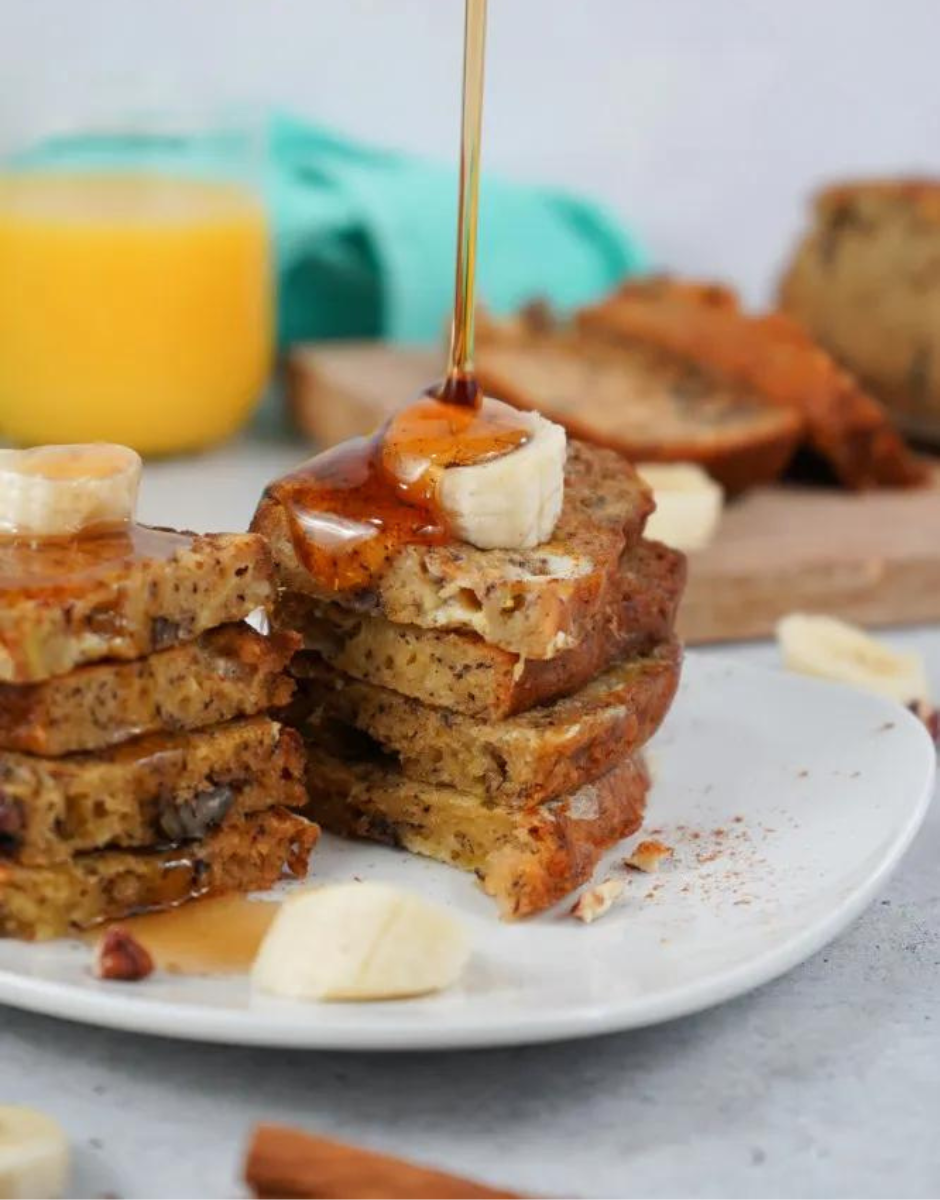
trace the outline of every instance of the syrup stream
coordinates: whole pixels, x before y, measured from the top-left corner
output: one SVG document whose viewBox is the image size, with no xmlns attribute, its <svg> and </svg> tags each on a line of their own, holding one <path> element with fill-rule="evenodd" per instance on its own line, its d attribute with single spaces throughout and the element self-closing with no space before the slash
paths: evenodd
<svg viewBox="0 0 940 1200">
<path fill-rule="evenodd" d="M 454 312 L 452 321 L 448 373 L 438 397 L 448 403 L 479 407 L 482 400 L 473 372 L 475 299 L 480 158 L 487 0 L 466 0 L 463 76 L 461 150 L 459 182 L 458 225 Z"/>
</svg>

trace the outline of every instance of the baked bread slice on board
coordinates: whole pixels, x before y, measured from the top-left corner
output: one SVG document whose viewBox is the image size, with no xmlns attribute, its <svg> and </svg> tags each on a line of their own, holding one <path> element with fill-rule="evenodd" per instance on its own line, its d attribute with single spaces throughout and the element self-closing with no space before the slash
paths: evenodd
<svg viewBox="0 0 940 1200">
<path fill-rule="evenodd" d="M 720 286 L 657 279 L 627 284 L 599 305 L 581 311 L 577 323 L 588 337 L 606 339 L 617 345 L 637 343 L 658 348 L 692 362 L 730 382 L 748 388 L 780 410 L 799 416 L 807 444 L 827 463 L 840 483 L 852 489 L 923 484 L 928 476 L 925 465 L 910 451 L 892 425 L 885 409 L 790 317 L 778 311 L 756 317 L 743 313 L 733 292 Z"/>
<path fill-rule="evenodd" d="M 828 187 L 815 198 L 810 225 L 799 245 L 780 285 L 780 305 L 805 325 L 820 343 L 892 409 L 900 425 L 913 434 L 940 438 L 940 179 L 903 178 L 848 182 Z"/>
<path fill-rule="evenodd" d="M 643 341 L 619 340 L 555 323 L 537 306 L 504 323 L 482 321 L 477 339 L 476 370 L 485 392 L 522 408 L 534 408 L 566 426 L 574 436 L 618 450 L 634 462 L 698 462 L 731 493 L 777 479 L 795 452 L 802 433 L 802 419 L 794 412 L 773 406 L 751 384 L 724 379 L 705 365 Z"/>
</svg>

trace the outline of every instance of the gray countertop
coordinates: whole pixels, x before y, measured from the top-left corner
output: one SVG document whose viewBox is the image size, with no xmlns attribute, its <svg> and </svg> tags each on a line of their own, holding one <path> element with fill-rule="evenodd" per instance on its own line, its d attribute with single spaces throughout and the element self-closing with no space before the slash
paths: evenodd
<svg viewBox="0 0 940 1200">
<path fill-rule="evenodd" d="M 509 1050 L 418 1055 L 351 1055 L 227 1049 L 105 1032 L 0 1008 L 0 1099 L 44 1108 L 64 1122 L 75 1144 L 77 1196 L 209 1197 L 237 1195 L 240 1160 L 250 1127 L 259 1120 L 288 1122 L 490 1179 L 531 1194 L 586 1196 L 935 1196 L 940 1188 L 940 813 L 934 805 L 925 827 L 884 894 L 847 933 L 785 978 L 718 1009 L 649 1030 L 564 1044 Z M 263 452 L 241 448 L 151 471 L 144 497 L 144 516 L 172 523 L 193 506 L 194 492 L 214 497 L 200 524 L 240 527 L 262 482 L 297 453 L 273 445 Z M 898 637 L 926 654 L 940 696 L 940 630 L 919 630 Z M 750 659 L 774 659 L 770 647 L 750 646 L 730 651 Z"/>
</svg>

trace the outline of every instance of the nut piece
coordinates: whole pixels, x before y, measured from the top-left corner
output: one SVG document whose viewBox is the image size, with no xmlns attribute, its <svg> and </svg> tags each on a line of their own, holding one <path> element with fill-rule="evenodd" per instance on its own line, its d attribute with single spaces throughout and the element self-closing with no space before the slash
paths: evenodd
<svg viewBox="0 0 940 1200">
<path fill-rule="evenodd" d="M 924 725 L 932 739 L 936 742 L 940 742 L 940 711 L 931 704 L 923 700 L 917 700 L 908 705 L 909 709 Z"/>
<path fill-rule="evenodd" d="M 625 861 L 625 866 L 640 871 L 648 873 L 654 872 L 664 860 L 671 858 L 674 850 L 669 846 L 657 840 L 644 840 L 635 847 L 632 853 Z"/>
<path fill-rule="evenodd" d="M 149 976 L 154 970 L 154 964 L 151 956 L 147 949 L 134 939 L 128 931 L 120 926 L 115 926 L 107 930 L 97 946 L 93 973 L 98 979 L 132 982 L 141 980 Z"/>
<path fill-rule="evenodd" d="M 590 923 L 604 915 L 621 896 L 626 888 L 621 880 L 609 879 L 581 894 L 571 909 L 571 915 L 584 923 Z"/>
</svg>

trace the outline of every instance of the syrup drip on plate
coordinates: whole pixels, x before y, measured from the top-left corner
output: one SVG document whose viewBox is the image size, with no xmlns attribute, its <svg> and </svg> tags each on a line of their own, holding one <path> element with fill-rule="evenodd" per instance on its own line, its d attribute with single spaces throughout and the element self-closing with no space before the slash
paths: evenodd
<svg viewBox="0 0 940 1200">
<path fill-rule="evenodd" d="M 136 916 L 113 923 L 125 930 L 148 951 L 158 968 L 174 974 L 195 975 L 224 975 L 245 973 L 249 971 L 262 941 L 280 906 L 278 902 L 252 901 L 241 895 L 225 895 L 197 900 L 166 911 Z M 85 940 L 97 943 L 103 935 L 99 928 L 85 935 Z"/>
</svg>

